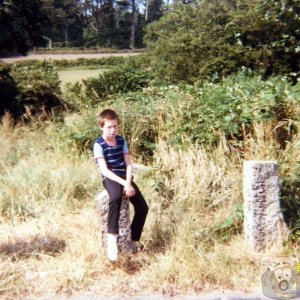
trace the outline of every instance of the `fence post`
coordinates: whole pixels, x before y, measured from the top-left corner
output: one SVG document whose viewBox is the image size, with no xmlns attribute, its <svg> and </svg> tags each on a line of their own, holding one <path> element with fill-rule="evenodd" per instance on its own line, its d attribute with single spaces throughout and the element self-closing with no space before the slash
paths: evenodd
<svg viewBox="0 0 300 300">
<path fill-rule="evenodd" d="M 288 233 L 288 229 L 284 221 L 280 208 L 279 193 L 280 195 L 279 187 L 278 166 L 276 161 L 244 161 L 243 168 L 243 185 L 244 207 L 244 234 L 246 243 L 250 250 L 259 252 L 264 251 L 274 246 L 281 247 Z"/>
</svg>

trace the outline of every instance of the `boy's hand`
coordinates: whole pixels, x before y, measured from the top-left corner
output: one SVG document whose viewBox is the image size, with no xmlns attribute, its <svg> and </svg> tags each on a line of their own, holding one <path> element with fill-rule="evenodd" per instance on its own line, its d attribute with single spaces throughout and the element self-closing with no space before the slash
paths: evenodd
<svg viewBox="0 0 300 300">
<path fill-rule="evenodd" d="M 135 195 L 135 190 L 131 184 L 129 183 L 127 183 L 124 187 L 124 192 L 126 196 L 131 197 Z"/>
</svg>

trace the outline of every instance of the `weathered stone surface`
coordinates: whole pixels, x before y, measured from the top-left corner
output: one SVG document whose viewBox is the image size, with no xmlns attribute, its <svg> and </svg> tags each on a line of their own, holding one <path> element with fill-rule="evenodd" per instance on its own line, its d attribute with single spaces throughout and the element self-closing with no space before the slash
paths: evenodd
<svg viewBox="0 0 300 300">
<path fill-rule="evenodd" d="M 280 209 L 279 194 L 279 183 L 277 162 L 273 161 L 245 161 L 243 167 L 243 176 L 244 214 L 244 232 L 246 242 L 250 249 L 258 252 L 266 250 L 274 246 L 281 246 L 288 233 L 287 227 L 283 219 L 282 213 Z"/>
<path fill-rule="evenodd" d="M 131 245 L 131 238 L 130 219 L 129 200 L 124 197 L 123 198 L 120 211 L 119 226 L 118 245 L 118 249 L 119 253 L 128 253 L 132 252 Z M 96 198 L 98 214 L 99 226 L 100 232 L 100 236 L 102 247 L 106 248 L 107 242 L 106 233 L 107 235 L 108 206 L 109 208 L 109 196 L 106 190 L 104 190 Z"/>
</svg>

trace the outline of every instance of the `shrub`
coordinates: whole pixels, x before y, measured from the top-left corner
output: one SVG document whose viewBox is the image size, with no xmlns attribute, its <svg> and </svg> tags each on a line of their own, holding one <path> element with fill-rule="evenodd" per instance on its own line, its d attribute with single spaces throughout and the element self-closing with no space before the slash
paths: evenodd
<svg viewBox="0 0 300 300">
<path fill-rule="evenodd" d="M 62 99 L 59 85 L 60 83 L 57 72 L 51 62 L 47 62 L 45 61 L 38 66 L 34 65 L 25 67 L 13 66 L 11 74 L 17 84 L 19 92 L 18 98 L 21 103 L 24 110 L 31 114 L 37 114 L 45 111 L 48 112 L 55 108 L 62 109 L 66 108 L 66 104 Z"/>
<path fill-rule="evenodd" d="M 144 87 L 147 86 L 152 78 L 147 71 L 139 67 L 137 64 L 132 63 L 122 65 L 110 71 L 105 72 L 102 74 L 100 74 L 98 78 L 90 78 L 86 80 L 83 80 L 86 96 L 90 99 L 95 103 L 105 99 L 107 96 L 112 95 L 119 93 L 124 93 L 136 91 L 140 90 Z"/>
<path fill-rule="evenodd" d="M 87 68 L 91 69 L 98 68 L 105 66 L 115 66 L 123 64 L 127 62 L 143 61 L 147 61 L 149 58 L 144 55 L 139 55 L 135 56 L 128 56 L 130 57 L 122 56 L 115 56 L 99 58 L 79 58 L 75 60 L 69 60 L 63 59 L 59 60 L 47 61 L 52 64 L 55 68 L 59 69 L 72 68 Z M 26 67 L 30 67 L 34 65 L 40 67 L 44 65 L 46 61 L 32 60 L 25 60 L 14 63 L 15 66 Z"/>
<path fill-rule="evenodd" d="M 243 135 L 252 131 L 254 122 L 269 121 L 273 122 L 274 128 L 274 134 L 283 147 L 297 130 L 295 122 L 299 117 L 297 111 L 299 104 L 299 84 L 295 85 L 291 85 L 287 80 L 275 77 L 265 81 L 257 76 L 247 76 L 242 73 L 238 75 L 229 77 L 220 83 L 207 83 L 200 87 L 195 86 L 178 92 L 176 97 L 183 101 L 175 109 L 173 103 L 171 108 L 165 108 L 161 115 L 162 119 L 161 126 L 163 136 L 174 144 L 184 141 L 198 142 L 208 145 L 217 144 L 222 136 L 224 136 L 241 149 L 242 145 Z"/>
<path fill-rule="evenodd" d="M 208 79 L 212 76 L 219 78 L 235 72 L 243 66 L 254 70 L 263 69 L 266 75 L 275 74 L 288 74 L 294 81 L 299 75 L 299 55 L 300 51 L 299 44 L 299 19 L 300 5 L 298 0 L 285 1 L 269 0 L 241 0 L 231 1 L 205 0 L 189 5 L 177 4 L 158 21 L 149 25 L 145 39 L 147 44 L 152 50 L 154 58 L 154 66 L 159 77 L 175 82 L 182 81 L 191 82 Z"/>
<path fill-rule="evenodd" d="M 64 121 L 63 126 L 59 125 L 59 130 L 54 134 L 53 138 L 57 140 L 56 144 L 65 149 L 70 153 L 81 153 L 92 150 L 93 143 L 99 134 L 99 129 L 97 125 L 96 113 L 93 111 L 85 111 L 81 110 L 80 114 L 75 113 L 66 117 Z"/>
<path fill-rule="evenodd" d="M 129 145 L 131 155 L 144 161 L 144 163 L 152 161 L 153 153 L 155 149 L 158 133 L 156 124 L 157 120 L 157 108 L 155 99 L 147 100 L 144 99 L 148 96 L 146 93 L 138 92 L 134 93 L 129 93 L 126 95 L 122 95 L 117 96 L 111 106 L 117 111 L 121 119 L 120 133 L 125 137 Z"/>
<path fill-rule="evenodd" d="M 16 83 L 10 73 L 10 69 L 8 67 L 2 66 L 0 64 L 0 116 L 4 114 L 7 111 L 14 115 L 18 115 L 20 113 L 21 109 L 21 105 L 17 98 L 18 92 L 17 86 Z"/>
<path fill-rule="evenodd" d="M 173 85 L 167 86 L 149 86 L 140 91 L 123 93 L 107 96 L 104 106 L 115 108 L 122 120 L 121 131 L 128 141 L 132 152 L 136 156 L 141 156 L 145 160 L 151 160 L 156 141 L 160 138 L 175 147 L 184 147 L 190 143 L 198 143 L 206 146 L 217 145 L 224 138 L 230 141 L 230 145 L 244 152 L 244 137 L 253 132 L 256 123 L 267 122 L 273 127 L 272 133 L 282 149 L 293 139 L 298 127 L 296 122 L 299 118 L 299 104 L 300 84 L 292 85 L 286 79 L 275 77 L 264 80 L 259 76 L 249 74 L 245 71 L 229 77 L 218 83 L 207 82 L 202 86 L 177 86 Z M 79 121 L 84 127 L 80 132 L 86 131 L 89 137 L 93 135 L 92 131 L 96 124 L 94 114 L 90 119 Z M 76 133 L 74 139 L 82 135 L 82 141 L 78 145 L 90 145 L 92 138 L 85 139 L 83 133 Z M 82 97 L 85 102 L 81 105 L 81 109 L 86 105 L 89 111 L 91 106 L 94 112 L 95 103 Z M 83 96 L 82 87 L 78 86 L 72 92 L 79 97 Z M 89 125 L 91 129 L 85 127 Z"/>
</svg>

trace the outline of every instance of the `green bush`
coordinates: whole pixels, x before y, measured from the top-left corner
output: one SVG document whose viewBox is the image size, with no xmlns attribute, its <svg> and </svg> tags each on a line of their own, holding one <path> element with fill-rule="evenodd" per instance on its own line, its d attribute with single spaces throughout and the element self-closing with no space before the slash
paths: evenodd
<svg viewBox="0 0 300 300">
<path fill-rule="evenodd" d="M 63 123 L 58 125 L 59 127 L 53 138 L 58 141 L 55 144 L 59 145 L 64 148 L 70 153 L 82 153 L 86 151 L 92 150 L 93 143 L 100 133 L 97 123 L 96 112 L 89 110 L 83 111 L 83 110 L 79 113 L 75 113 L 66 117 Z"/>
<path fill-rule="evenodd" d="M 61 99 L 61 91 L 59 85 L 60 83 L 57 72 L 51 62 L 47 62 L 45 61 L 38 66 L 34 65 L 24 67 L 14 66 L 12 68 L 11 74 L 15 81 L 18 87 L 19 93 L 18 97 L 24 112 L 26 111 L 31 114 L 37 114 L 43 112 L 50 112 L 54 108 L 61 110 L 67 107 L 66 103 Z"/>
<path fill-rule="evenodd" d="M 267 122 L 273 125 L 273 134 L 283 150 L 298 130 L 300 84 L 293 85 L 283 78 L 275 77 L 264 80 L 260 76 L 251 74 L 246 71 L 231 76 L 218 83 L 207 82 L 200 86 L 195 85 L 191 86 L 184 85 L 156 86 L 149 85 L 143 89 L 134 92 L 120 93 L 108 96 L 103 106 L 115 108 L 121 118 L 121 133 L 127 138 L 134 156 L 139 156 L 146 160 L 150 160 L 156 143 L 158 139 L 163 139 L 173 146 L 182 148 L 190 143 L 198 143 L 206 146 L 217 145 L 224 136 L 233 145 L 243 152 L 243 145 L 244 136 L 253 132 L 255 123 Z M 73 89 L 73 94 L 82 97 L 81 112 L 84 108 L 94 112 L 90 116 L 69 127 L 66 139 L 75 141 L 77 149 L 90 149 L 93 141 L 99 132 L 95 129 L 96 123 L 94 114 L 96 98 L 94 102 L 89 102 L 83 95 L 83 89 L 81 85 Z M 84 126 L 77 130 L 77 125 Z M 98 107 L 99 112 L 103 107 Z"/>
<path fill-rule="evenodd" d="M 283 149 L 286 143 L 297 131 L 297 127 L 295 121 L 299 119 L 296 107 L 299 107 L 300 84 L 292 85 L 285 79 L 274 77 L 266 81 L 257 76 L 244 75 L 246 73 L 240 73 L 224 79 L 221 83 L 207 83 L 200 87 L 194 86 L 180 89 L 170 88 L 165 91 L 160 102 L 164 109 L 161 110 L 161 135 L 173 145 L 178 145 L 183 144 L 188 141 L 193 143 L 196 142 L 207 145 L 214 145 L 218 144 L 220 137 L 224 136 L 241 149 L 243 146 L 243 135 L 252 131 L 254 123 L 268 121 L 274 123 L 274 134 Z"/>
<path fill-rule="evenodd" d="M 8 67 L 2 66 L 0 64 L 0 116 L 2 116 L 6 111 L 11 113 L 11 114 L 16 116 L 16 115 L 20 114 L 21 110 L 21 105 L 17 97 L 18 93 L 17 86 L 13 78 L 10 74 L 10 70 Z"/>
<path fill-rule="evenodd" d="M 150 59 L 142 54 L 140 55 L 127 57 L 125 56 L 115 56 L 99 58 L 79 58 L 75 60 L 68 60 L 64 59 L 58 60 L 48 60 L 48 62 L 52 64 L 55 68 L 59 69 L 74 68 L 89 68 L 87 69 L 103 68 L 103 66 L 115 66 L 123 64 L 127 62 L 136 62 L 147 61 Z M 25 60 L 14 63 L 15 66 L 24 67 L 32 67 L 34 64 L 36 67 L 40 67 L 44 65 L 46 61 L 32 60 Z"/>
<path fill-rule="evenodd" d="M 153 156 L 158 136 L 157 123 L 157 110 L 158 108 L 156 99 L 146 99 L 150 96 L 145 92 L 134 92 L 124 95 L 121 94 L 116 96 L 111 106 L 119 114 L 121 121 L 120 132 L 127 140 L 130 150 L 131 155 L 137 158 L 137 157 L 141 159 L 145 162 L 151 161 Z"/>
<path fill-rule="evenodd" d="M 122 93 L 137 91 L 148 85 L 152 78 L 147 71 L 140 67 L 134 63 L 128 63 L 115 68 L 102 74 L 100 74 L 98 78 L 90 78 L 83 81 L 85 92 L 87 98 L 92 99 L 92 103 L 97 103 L 106 99 L 107 96 Z"/>
<path fill-rule="evenodd" d="M 162 79 L 167 79 L 173 82 L 183 81 L 190 82 L 208 79 L 213 76 L 220 79 L 224 76 L 234 73 L 242 67 L 246 67 L 254 70 L 261 69 L 265 70 L 265 75 L 276 74 L 286 74 L 295 81 L 299 73 L 300 48 L 299 43 L 300 39 L 299 30 L 300 24 L 299 20 L 300 4 L 298 0 L 283 1 L 273 0 L 238 0 L 230 1 L 205 0 L 189 5 L 176 5 L 157 22 L 148 25 L 145 41 L 152 50 L 153 56 L 153 64 L 158 76 Z"/>
</svg>

